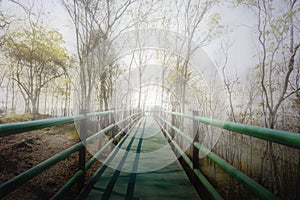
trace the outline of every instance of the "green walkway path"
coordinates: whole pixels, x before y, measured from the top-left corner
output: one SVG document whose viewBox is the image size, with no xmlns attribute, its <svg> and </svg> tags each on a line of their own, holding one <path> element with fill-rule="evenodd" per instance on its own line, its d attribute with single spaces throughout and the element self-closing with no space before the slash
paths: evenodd
<svg viewBox="0 0 300 200">
<path fill-rule="evenodd" d="M 128 133 L 118 145 L 110 154 L 106 160 L 104 165 L 98 170 L 89 185 L 83 191 L 80 199 L 156 199 L 200 199 L 193 186 L 189 181 L 187 176 L 175 156 L 155 121 L 150 116 L 146 116 L 139 121 L 135 127 L 131 129 Z"/>
</svg>

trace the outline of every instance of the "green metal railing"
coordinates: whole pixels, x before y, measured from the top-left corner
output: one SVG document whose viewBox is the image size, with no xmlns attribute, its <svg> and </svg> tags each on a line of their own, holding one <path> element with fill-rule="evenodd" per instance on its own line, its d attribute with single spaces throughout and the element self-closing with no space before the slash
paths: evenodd
<svg viewBox="0 0 300 200">
<path fill-rule="evenodd" d="M 134 126 L 130 126 L 132 127 L 128 130 L 128 134 L 127 134 L 121 139 L 117 145 L 116 149 L 113 153 L 108 156 L 106 161 L 106 165 L 102 165 L 94 174 L 89 180 L 88 184 L 87 182 L 87 187 L 83 188 L 83 189 L 80 193 L 76 199 L 85 199 L 92 188 L 97 181 L 102 175 L 105 172 L 109 165 L 118 153 L 124 143 L 128 137 L 132 132 L 134 128 Z M 131 145 L 130 142 L 128 147 L 126 148 L 126 152 L 128 152 Z M 140 121 L 138 122 L 137 122 L 135 126 L 138 127 L 142 122 Z M 136 130 L 132 138 L 131 139 L 132 142 L 134 138 L 137 132 Z M 108 199 L 108 197 L 104 195 L 103 194 L 102 199 Z M 124 162 L 120 162 L 121 165 L 125 163 Z M 121 134 L 121 131 L 120 133 L 117 134 Z M 144 121 L 145 123 L 145 120 Z"/>
<path fill-rule="evenodd" d="M 87 171 L 92 165 L 107 148 L 112 144 L 114 140 L 121 136 L 121 135 L 124 131 L 125 130 L 131 126 L 137 121 L 135 120 L 131 123 L 130 123 L 122 129 L 113 137 L 92 157 L 86 164 L 85 166 L 85 170 L 78 170 L 72 178 L 58 191 L 52 196 L 51 200 L 59 199 L 68 188 L 81 176 L 82 176 L 86 169 Z M 94 139 L 92 137 L 88 137 L 88 142 Z M 108 132 L 103 129 L 103 133 Z M 125 119 L 119 122 L 121 122 L 128 119 L 128 118 Z"/>
<path fill-rule="evenodd" d="M 199 169 L 194 167 L 193 162 L 185 153 L 182 149 L 176 142 L 172 137 L 170 133 L 164 128 L 162 123 L 158 122 L 160 121 L 158 119 L 157 122 L 160 126 L 163 132 L 164 132 L 171 142 L 171 146 L 173 145 L 185 161 L 189 167 L 193 172 L 198 179 L 203 185 L 213 198 L 214 199 L 220 200 L 223 199 L 221 196 L 215 189 L 212 185 L 206 178 Z M 184 137 L 190 141 L 191 138 L 187 137 L 184 133 L 183 135 Z M 160 117 L 160 119 L 164 120 L 165 123 L 169 123 L 167 121 Z M 167 124 L 169 125 L 171 124 Z"/>
<path fill-rule="evenodd" d="M 75 152 L 80 150 L 84 148 L 84 142 L 79 142 L 65 150 L 44 161 L 30 169 L 1 184 L 0 187 L 0 199 L 4 197 L 30 180 L 46 170 L 60 161 L 66 158 Z M 14 134 L 40 129 L 47 127 L 74 122 L 86 119 L 93 117 L 102 116 L 119 112 L 126 111 L 124 110 L 119 110 L 115 111 L 107 111 L 95 113 L 91 113 L 69 117 L 57 118 L 40 120 L 25 122 L 9 124 L 0 125 L 0 137 L 2 137 Z M 57 199 L 62 196 L 65 191 L 76 181 L 84 174 L 85 170 L 89 169 L 94 162 L 101 154 L 113 141 L 115 139 L 120 136 L 123 131 L 134 123 L 138 118 L 139 113 L 133 113 L 132 115 L 117 122 L 113 123 L 100 131 L 87 138 L 85 142 L 89 143 L 102 134 L 104 134 L 111 130 L 118 125 L 129 120 L 134 118 L 131 123 L 129 123 L 116 135 L 108 141 L 108 143 L 101 148 L 96 154 L 96 155 L 87 162 L 84 169 L 79 169 L 71 179 L 51 198 L 53 199 Z"/>
<path fill-rule="evenodd" d="M 192 146 L 206 155 L 222 169 L 233 177 L 239 182 L 245 186 L 259 197 L 263 199 L 278 199 L 277 197 L 265 188 L 234 167 L 202 145 L 186 134 L 164 118 L 157 114 L 155 115 L 159 119 L 158 121 L 163 131 L 165 132 L 188 165 L 214 199 L 220 199 L 221 197 L 215 190 L 198 169 L 193 166 L 194 161 L 192 162 L 188 157 L 176 143 L 172 138 L 174 138 L 164 127 L 164 125 L 167 125 L 178 134 L 187 141 L 194 145 Z M 265 128 L 223 121 L 206 118 L 199 116 L 193 116 L 180 113 L 177 112 L 161 111 L 169 114 L 182 117 L 206 124 L 218 127 L 224 129 L 247 135 L 274 142 L 295 148 L 300 148 L 300 134 L 296 133 Z M 197 160 L 199 163 L 199 157 Z"/>
<path fill-rule="evenodd" d="M 210 125 L 231 131 L 251 136 L 280 144 L 295 148 L 300 149 L 300 134 L 298 133 L 283 131 L 279 130 L 271 129 L 255 126 L 246 125 L 242 124 L 224 121 L 207 118 L 199 116 L 193 116 L 175 112 L 165 112 L 168 113 L 197 121 Z"/>
<path fill-rule="evenodd" d="M 231 131 L 278 143 L 284 145 L 295 148 L 300 149 L 300 134 L 296 133 L 270 129 L 259 127 L 223 121 L 207 118 L 196 115 L 192 116 L 176 112 L 162 111 L 158 114 L 154 113 L 155 118 L 162 130 L 168 138 L 171 144 L 182 157 L 197 178 L 211 195 L 215 199 L 222 199 L 221 196 L 201 172 L 199 168 L 199 159 L 198 155 L 200 151 L 206 155 L 222 169 L 262 199 L 278 199 L 275 195 L 230 164 L 206 148 L 201 143 L 188 135 L 174 125 L 173 117 L 177 116 L 193 120 L 194 124 L 194 132 L 198 130 L 198 122 L 214 126 Z M 82 165 L 75 173 L 72 178 L 67 181 L 64 186 L 57 191 L 51 199 L 59 199 L 70 186 L 83 176 L 86 170 L 90 168 L 97 159 L 115 140 L 121 136 L 123 132 L 133 126 L 139 118 L 141 113 L 133 112 L 133 114 L 117 122 L 113 122 L 105 128 L 75 144 L 67 149 L 59 153 L 28 170 L 5 182 L 0 185 L 0 199 L 4 197 L 30 180 L 60 161 L 66 158 L 75 152 L 85 150 L 84 143 L 90 143 L 100 136 L 112 130 L 117 126 L 124 123 L 127 125 L 115 135 L 86 163 L 84 158 L 83 168 Z M 68 123 L 80 121 L 84 121 L 92 117 L 104 116 L 120 112 L 128 112 L 124 110 L 118 110 L 116 111 L 107 111 L 95 113 L 90 113 L 69 117 L 39 120 L 34 121 L 0 125 L 0 137 L 2 137 L 10 135 Z M 193 145 L 193 159 L 191 160 L 174 139 L 174 132 L 182 138 Z M 172 117 L 172 122 L 166 121 L 165 114 L 170 114 Z M 166 128 L 166 125 L 172 129 L 170 134 Z"/>
<path fill-rule="evenodd" d="M 14 123 L 10 124 L 6 124 L 0 125 L 0 137 L 2 137 L 14 134 L 19 133 L 36 130 L 44 128 L 72 122 L 81 121 L 79 120 L 87 119 L 91 117 L 100 116 L 111 114 L 115 112 L 120 112 L 124 110 L 119 110 L 117 111 L 107 111 L 95 113 L 91 113 L 73 116 L 68 117 L 56 118 L 38 120 L 25 122 Z"/>
</svg>

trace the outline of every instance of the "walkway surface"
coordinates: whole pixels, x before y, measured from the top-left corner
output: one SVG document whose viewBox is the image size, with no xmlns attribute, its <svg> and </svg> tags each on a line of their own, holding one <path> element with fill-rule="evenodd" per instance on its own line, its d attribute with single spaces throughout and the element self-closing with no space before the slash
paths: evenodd
<svg viewBox="0 0 300 200">
<path fill-rule="evenodd" d="M 181 166 L 177 160 L 171 148 L 163 134 L 160 130 L 158 125 L 151 116 L 146 116 L 137 123 L 119 143 L 117 147 L 112 151 L 106 160 L 104 165 L 98 170 L 89 185 L 85 188 L 81 199 L 138 199 L 142 200 L 147 199 L 163 200 L 170 199 L 200 199 L 198 195 Z"/>
</svg>

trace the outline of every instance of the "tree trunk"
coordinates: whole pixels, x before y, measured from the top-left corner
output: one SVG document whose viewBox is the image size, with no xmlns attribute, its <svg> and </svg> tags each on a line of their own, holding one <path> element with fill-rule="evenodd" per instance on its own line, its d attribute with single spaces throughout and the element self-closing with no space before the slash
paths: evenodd
<svg viewBox="0 0 300 200">
<path fill-rule="evenodd" d="M 38 114 L 37 102 L 37 98 L 35 97 L 31 97 L 33 98 L 30 98 L 32 110 L 31 109 L 32 112 L 31 113 L 33 116 L 33 120 L 35 120 Z"/>
</svg>

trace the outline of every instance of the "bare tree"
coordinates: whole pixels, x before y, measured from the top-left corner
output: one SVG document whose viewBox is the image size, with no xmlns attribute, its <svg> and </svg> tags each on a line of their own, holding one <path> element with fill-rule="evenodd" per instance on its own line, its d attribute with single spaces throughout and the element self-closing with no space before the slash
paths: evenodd
<svg viewBox="0 0 300 200">
<path fill-rule="evenodd" d="M 39 111 L 39 100 L 42 89 L 48 84 L 65 73 L 65 65 L 68 58 L 66 49 L 62 47 L 63 40 L 61 34 L 54 30 L 47 30 L 40 21 L 40 14 L 35 14 L 32 10 L 34 6 L 33 3 L 28 7 L 18 2 L 13 1 L 24 10 L 28 20 L 25 24 L 25 27 L 15 32 L 6 35 L 5 40 L 5 49 L 6 55 L 11 61 L 14 71 L 12 79 L 16 82 L 24 98 L 26 107 L 32 114 L 36 115 Z"/>
<path fill-rule="evenodd" d="M 257 16 L 257 25 L 256 29 L 259 46 L 259 61 L 257 67 L 260 74 L 260 81 L 262 102 L 261 102 L 265 120 L 265 126 L 272 129 L 276 128 L 277 114 L 279 109 L 286 100 L 300 90 L 299 86 L 292 84 L 296 81 L 292 78 L 295 71 L 295 59 L 300 46 L 300 42 L 296 35 L 299 35 L 299 22 L 296 16 L 299 11 L 297 8 L 300 4 L 295 0 L 276 2 L 269 0 L 265 1 L 240 1 L 240 3 L 245 4 L 251 8 Z M 276 162 L 276 157 L 274 153 L 272 142 L 268 142 L 263 157 L 261 167 L 261 181 L 264 171 L 268 171 L 267 176 L 274 178 L 273 182 L 274 187 L 272 188 L 274 192 L 279 192 L 280 178 L 279 180 Z M 267 170 L 264 170 L 264 164 L 267 156 L 270 156 L 271 163 Z"/>
<path fill-rule="evenodd" d="M 8 30 L 10 22 L 7 16 L 4 15 L 2 11 L 0 11 L 0 48 L 2 48 L 5 43 L 5 40 L 4 40 L 8 32 Z M 8 69 L 5 64 L 1 62 L 0 65 L 1 72 L 0 77 L 0 89 L 6 76 L 8 72 Z M 0 2 L 0 7 L 1 5 L 1 0 Z"/>
<path fill-rule="evenodd" d="M 81 97 L 80 103 L 81 109 L 90 109 L 92 96 L 95 84 L 100 84 L 102 100 L 104 101 L 105 109 L 108 107 L 107 102 L 108 95 L 111 88 L 107 88 L 108 84 L 105 84 L 109 81 L 113 71 L 104 69 L 106 52 L 111 51 L 109 44 L 123 31 L 128 27 L 132 26 L 131 22 L 124 24 L 121 23 L 121 19 L 126 13 L 126 12 L 135 1 L 133 0 L 119 1 L 121 2 L 113 1 L 87 1 L 71 0 L 69 1 L 62 1 L 62 2 L 72 19 L 75 27 L 75 31 L 77 47 L 77 53 L 79 62 Z M 98 48 L 102 48 L 102 57 L 91 52 Z M 105 63 L 107 64 L 111 64 L 110 67 L 114 67 L 113 63 Z M 100 83 L 96 82 L 100 79 Z"/>
</svg>

